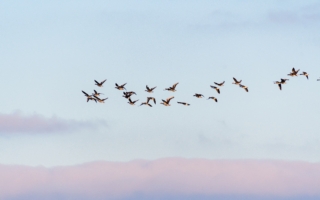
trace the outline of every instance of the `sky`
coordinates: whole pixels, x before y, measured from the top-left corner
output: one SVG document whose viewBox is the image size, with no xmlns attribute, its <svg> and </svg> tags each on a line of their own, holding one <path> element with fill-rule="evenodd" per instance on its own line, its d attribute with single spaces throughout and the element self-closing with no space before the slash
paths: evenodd
<svg viewBox="0 0 320 200">
<path fill-rule="evenodd" d="M 13 173 L 1 185 L 6 186 L 6 181 L 10 183 L 2 199 L 18 200 L 23 199 L 80 199 L 114 199 L 129 200 L 146 198 L 161 199 L 213 199 L 249 199 L 316 199 L 320 197 L 319 188 L 313 187 L 319 175 L 320 149 L 320 109 L 318 105 L 320 81 L 320 57 L 320 2 L 313 0 L 302 1 L 282 0 L 259 1 L 240 0 L 213 1 L 205 0 L 146 1 L 142 0 L 46 1 L 0 1 L 0 56 L 2 97 L 0 108 L 0 175 Z M 158 173 L 170 176 L 178 166 L 194 177 L 202 167 L 209 168 L 216 163 L 226 162 L 231 171 L 224 171 L 220 165 L 215 169 L 226 183 L 218 189 L 214 189 L 219 180 L 212 176 L 211 188 L 190 189 L 188 183 L 193 182 L 192 178 L 173 186 L 174 190 L 162 186 L 158 192 L 154 187 L 170 182 L 178 183 L 184 179 L 177 175 L 174 180 L 158 178 Z M 98 196 L 93 196 L 94 188 L 81 191 L 90 181 L 99 187 L 128 179 L 134 181 L 139 178 L 142 183 L 136 187 L 127 185 L 114 194 L 97 189 Z M 244 177 L 236 178 L 237 166 L 243 162 L 245 167 L 257 163 L 253 171 L 269 173 L 276 178 L 266 181 L 267 177 L 257 177 L 249 171 L 243 171 Z M 115 89 L 115 83 L 121 84 L 126 83 L 127 90 L 136 92 L 132 99 L 139 100 L 136 106 L 129 105 L 119 90 Z M 91 94 L 94 90 L 103 93 L 102 98 L 109 98 L 103 103 L 87 102 L 81 90 Z M 116 164 L 123 165 L 124 172 L 110 180 L 105 176 L 98 178 Z M 72 171 L 84 167 L 94 171 L 96 165 L 101 166 L 96 175 L 84 178 L 77 174 L 72 175 Z M 83 184 L 77 185 L 72 178 L 64 187 L 56 187 L 64 174 L 80 178 Z M 309 79 L 303 76 L 289 77 L 292 67 L 309 73 Z M 158 103 L 152 107 L 138 106 L 150 96 L 155 97 Z M 154 175 L 145 168 L 145 162 L 154 162 L 159 171 Z M 260 189 L 255 187 L 267 188 L 283 179 L 287 188 Z M 233 76 L 249 87 L 249 93 L 233 83 Z M 282 172 L 293 168 L 292 174 L 282 175 L 269 169 L 270 164 Z M 309 187 L 287 184 L 301 177 Z M 282 78 L 290 79 L 280 90 L 274 82 Z M 219 94 L 209 86 L 226 81 Z M 29 180 L 28 176 L 20 178 L 17 174 L 30 173 L 42 179 Z M 173 96 L 170 106 L 166 107 L 160 104 L 161 100 Z M 163 90 L 178 82 L 176 93 Z M 152 94 L 144 92 L 146 85 L 156 88 Z M 236 190 L 247 177 L 250 182 L 243 188 Z M 100 89 L 93 80 L 101 81 L 108 79 Z M 202 93 L 206 98 L 199 99 L 194 97 L 194 93 Z M 190 103 L 188 107 L 177 104 L 177 100 Z M 185 168 L 184 162 L 201 168 Z M 199 182 L 205 184 L 205 174 L 201 174 Z M 310 167 L 315 176 L 307 174 L 306 168 Z M 21 181 L 20 187 L 13 181 L 11 177 Z M 216 97 L 218 102 L 206 99 L 210 96 Z M 227 184 L 234 184 L 230 190 L 226 190 Z M 147 188 L 148 182 L 153 184 L 154 188 Z M 132 166 L 132 162 L 138 162 L 137 166 Z M 43 182 L 45 189 L 40 191 Z M 117 195 L 124 192 L 127 196 Z"/>
</svg>

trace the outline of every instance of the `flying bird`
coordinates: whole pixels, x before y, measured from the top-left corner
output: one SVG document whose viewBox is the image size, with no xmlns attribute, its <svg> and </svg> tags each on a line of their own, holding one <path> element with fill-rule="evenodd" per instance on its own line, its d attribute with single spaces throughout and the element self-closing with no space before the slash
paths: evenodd
<svg viewBox="0 0 320 200">
<path fill-rule="evenodd" d="M 280 85 L 285 84 L 286 84 L 286 80 L 287 81 L 290 79 L 281 79 L 281 81 L 275 81 L 274 84 L 278 84 L 279 89 L 282 90 L 282 86 Z"/>
<path fill-rule="evenodd" d="M 132 101 L 131 98 L 128 98 L 129 102 L 127 102 L 131 105 L 135 105 L 136 102 L 140 100 L 138 100 Z"/>
<path fill-rule="evenodd" d="M 196 95 L 192 95 L 198 98 L 200 98 L 204 97 L 204 95 L 196 93 L 194 94 Z"/>
<path fill-rule="evenodd" d="M 307 72 L 301 72 L 303 73 L 299 75 L 303 75 L 306 76 L 307 80 L 309 75 Z"/>
<path fill-rule="evenodd" d="M 297 75 L 300 69 L 296 70 L 294 69 L 296 68 L 292 68 L 292 69 L 291 73 L 290 73 L 287 75 L 292 77 L 295 76 L 299 76 Z"/>
<path fill-rule="evenodd" d="M 177 91 L 175 89 L 178 83 L 174 83 L 176 84 L 172 84 L 174 85 L 168 88 L 166 88 L 164 89 L 170 91 L 174 92 Z"/>
<path fill-rule="evenodd" d="M 97 100 L 92 96 L 87 94 L 86 92 L 82 91 L 87 98 L 87 102 L 90 100 L 94 100 L 97 104 Z"/>
<path fill-rule="evenodd" d="M 220 87 L 224 85 L 225 81 L 224 81 L 221 83 L 213 82 L 217 85 L 220 86 Z"/>
<path fill-rule="evenodd" d="M 190 106 L 190 104 L 185 102 L 178 102 L 176 103 L 180 104 L 187 106 Z"/>
<path fill-rule="evenodd" d="M 153 93 L 153 90 L 157 87 L 149 88 L 148 85 L 146 85 L 146 90 L 145 91 L 149 93 Z"/>
<path fill-rule="evenodd" d="M 134 94 L 136 95 L 136 93 L 132 91 L 128 92 L 123 92 L 123 94 L 125 95 L 121 96 L 128 99 L 129 98 Z"/>
<path fill-rule="evenodd" d="M 126 91 L 126 88 L 124 87 L 127 83 L 120 85 L 119 85 L 116 83 L 115 82 L 116 87 L 115 88 L 119 90 L 124 90 L 125 89 Z"/>
<path fill-rule="evenodd" d="M 147 102 L 144 102 L 140 104 L 140 106 L 145 105 L 149 105 L 147 106 L 152 107 L 152 105 Z"/>
<path fill-rule="evenodd" d="M 238 81 L 237 79 L 233 77 L 234 83 L 232 84 L 239 85 L 240 84 L 242 80 Z"/>
<path fill-rule="evenodd" d="M 171 97 L 170 97 L 165 100 L 162 99 L 163 102 L 160 104 L 163 104 L 165 106 L 170 106 L 170 100 L 174 98 L 173 96 Z"/>
<path fill-rule="evenodd" d="M 95 96 L 93 97 L 100 103 L 105 103 L 103 102 L 109 98 L 107 98 L 101 99 Z"/>
<path fill-rule="evenodd" d="M 98 81 L 94 80 L 96 84 L 94 85 L 97 85 L 99 87 L 103 87 L 104 82 L 108 79 L 105 79 L 105 80 L 99 83 Z"/>
<path fill-rule="evenodd" d="M 210 87 L 214 89 L 220 94 L 220 89 L 218 87 L 210 85 Z"/>
<path fill-rule="evenodd" d="M 246 90 L 247 93 L 248 91 L 248 87 L 244 85 L 240 84 L 239 85 L 240 87 Z"/>
<path fill-rule="evenodd" d="M 98 93 L 95 89 L 94 92 L 92 95 L 97 97 L 101 95 L 99 94 L 104 94 L 102 93 Z"/>
<path fill-rule="evenodd" d="M 217 98 L 213 97 L 209 97 L 207 100 L 211 99 L 215 101 L 216 102 L 218 102 Z"/>
<path fill-rule="evenodd" d="M 150 100 L 153 100 L 154 104 L 156 104 L 156 99 L 153 97 L 147 97 L 147 102 L 148 104 Z"/>
</svg>

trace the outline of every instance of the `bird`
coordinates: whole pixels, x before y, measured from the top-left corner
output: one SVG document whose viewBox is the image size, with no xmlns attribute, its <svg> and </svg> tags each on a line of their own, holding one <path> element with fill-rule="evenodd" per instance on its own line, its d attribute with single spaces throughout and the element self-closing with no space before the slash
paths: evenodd
<svg viewBox="0 0 320 200">
<path fill-rule="evenodd" d="M 309 75 L 307 72 L 301 72 L 303 73 L 299 75 L 303 75 L 306 76 L 307 80 Z"/>
<path fill-rule="evenodd" d="M 224 81 L 221 83 L 213 82 L 217 85 L 220 86 L 220 87 L 224 85 L 225 81 Z"/>
<path fill-rule="evenodd" d="M 240 84 L 242 80 L 238 81 L 237 79 L 233 77 L 234 83 L 232 84 L 239 85 Z"/>
<path fill-rule="evenodd" d="M 153 93 L 153 90 L 157 87 L 149 88 L 148 85 L 146 85 L 146 90 L 144 91 L 151 93 Z"/>
<path fill-rule="evenodd" d="M 297 75 L 300 69 L 296 70 L 294 69 L 296 68 L 292 68 L 291 74 L 290 72 L 288 75 L 289 76 L 293 76 L 291 77 L 295 76 L 299 76 Z"/>
<path fill-rule="evenodd" d="M 280 85 L 285 84 L 286 84 L 286 80 L 287 81 L 290 79 L 281 79 L 281 81 L 275 81 L 274 84 L 278 84 L 279 89 L 282 90 L 282 86 Z"/>
<path fill-rule="evenodd" d="M 134 94 L 136 95 L 136 93 L 132 91 L 128 92 L 123 92 L 124 96 L 123 94 L 123 97 L 128 99 L 129 98 Z"/>
<path fill-rule="evenodd" d="M 216 102 L 218 102 L 217 98 L 213 97 L 209 97 L 207 100 L 211 99 L 215 101 Z"/>
<path fill-rule="evenodd" d="M 248 91 L 248 87 L 244 85 L 240 84 L 239 85 L 240 87 L 246 90 L 247 93 Z"/>
<path fill-rule="evenodd" d="M 95 89 L 94 92 L 92 95 L 97 97 L 101 95 L 99 94 L 104 94 L 102 93 L 98 93 Z"/>
<path fill-rule="evenodd" d="M 105 103 L 103 102 L 109 98 L 107 98 L 101 99 L 95 96 L 93 97 L 100 103 Z"/>
<path fill-rule="evenodd" d="M 220 89 L 218 87 L 210 85 L 210 87 L 214 89 L 220 94 Z"/>
<path fill-rule="evenodd" d="M 170 91 L 174 92 L 177 91 L 175 89 L 178 83 L 174 83 L 176 84 L 172 84 L 174 85 L 168 88 L 166 88 L 164 89 Z"/>
<path fill-rule="evenodd" d="M 149 105 L 147 106 L 152 107 L 152 105 L 147 102 L 144 102 L 140 104 L 140 106 L 145 105 Z"/>
<path fill-rule="evenodd" d="M 131 105 L 135 105 L 136 102 L 140 100 L 138 100 L 132 101 L 131 98 L 128 98 L 129 102 L 127 102 Z"/>
<path fill-rule="evenodd" d="M 99 83 L 98 81 L 94 80 L 96 84 L 94 85 L 97 85 L 99 87 L 103 87 L 104 82 L 108 79 L 105 79 L 105 80 Z"/>
<path fill-rule="evenodd" d="M 204 95 L 196 93 L 194 94 L 196 95 L 192 95 L 198 98 L 200 98 L 204 97 Z"/>
<path fill-rule="evenodd" d="M 190 104 L 185 102 L 178 102 L 176 103 L 180 104 L 187 106 L 190 106 Z"/>
<path fill-rule="evenodd" d="M 82 91 L 87 98 L 87 102 L 90 100 L 94 100 L 97 104 L 97 100 L 94 98 L 93 97 L 93 96 L 87 94 L 86 92 Z"/>
<path fill-rule="evenodd" d="M 150 100 L 153 100 L 154 104 L 156 104 L 156 99 L 153 97 L 147 97 L 147 102 L 148 104 Z"/>
<path fill-rule="evenodd" d="M 116 83 L 115 82 L 116 87 L 115 88 L 119 90 L 124 90 L 125 89 L 126 91 L 126 88 L 124 87 L 127 83 L 120 85 L 119 85 Z"/>
<path fill-rule="evenodd" d="M 170 106 L 170 100 L 174 98 L 173 96 L 171 97 L 170 97 L 165 100 L 162 99 L 163 102 L 160 104 L 163 104 L 165 106 Z"/>
</svg>

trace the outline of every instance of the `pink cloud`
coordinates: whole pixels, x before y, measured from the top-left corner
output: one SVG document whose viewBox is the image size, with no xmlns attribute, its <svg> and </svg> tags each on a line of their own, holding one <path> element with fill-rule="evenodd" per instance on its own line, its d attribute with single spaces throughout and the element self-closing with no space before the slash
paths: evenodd
<svg viewBox="0 0 320 200">
<path fill-rule="evenodd" d="M 108 197 L 108 199 L 123 198 L 137 194 L 149 195 L 153 196 L 166 194 L 171 195 L 236 195 L 255 195 L 288 196 L 307 195 L 311 196 L 320 195 L 320 163 L 315 164 L 304 162 L 266 161 L 255 161 L 251 160 L 241 161 L 233 161 L 171 158 L 169 159 L 161 159 L 153 161 L 135 161 L 123 163 L 111 162 L 96 162 L 83 165 L 51 168 L 19 166 L 12 166 L 0 165 L 0 189 L 1 187 L 0 199 L 12 197 L 17 197 L 25 195 L 42 195 L 61 194 L 67 197 L 85 196 L 89 199 Z"/>
<path fill-rule="evenodd" d="M 99 121 L 95 122 L 91 121 L 86 121 L 66 120 L 55 117 L 47 118 L 40 115 L 23 116 L 19 113 L 15 113 L 13 114 L 0 114 L 0 133 L 26 133 L 24 132 L 33 133 L 51 132 L 68 131 L 78 130 L 85 129 L 94 129 L 101 126 L 106 126 L 106 123 L 103 121 Z"/>
</svg>

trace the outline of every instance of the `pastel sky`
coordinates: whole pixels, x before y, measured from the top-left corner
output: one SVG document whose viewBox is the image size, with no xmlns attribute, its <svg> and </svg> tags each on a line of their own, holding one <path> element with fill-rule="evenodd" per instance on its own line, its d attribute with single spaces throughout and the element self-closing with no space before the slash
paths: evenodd
<svg viewBox="0 0 320 200">
<path fill-rule="evenodd" d="M 144 199 L 242 199 L 315 199 L 319 198 L 320 126 L 319 88 L 320 68 L 320 2 L 316 0 L 299 1 L 291 0 L 249 1 L 172 0 L 154 1 L 139 0 L 49 1 L 0 1 L 0 55 L 2 100 L 0 106 L 0 177 L 0 187 L 5 187 L 5 193 L 0 192 L 1 199 L 19 200 L 26 199 L 121 199 L 125 200 Z M 132 99 L 139 99 L 138 105 L 149 96 L 155 97 L 158 103 L 151 108 L 146 106 L 129 106 L 121 91 L 115 89 L 115 84 L 127 83 L 126 88 L 137 93 Z M 109 99 L 104 104 L 87 102 L 82 90 L 90 94 L 95 89 Z M 293 67 L 309 73 L 309 80 L 302 76 L 296 77 L 287 76 Z M 234 76 L 250 88 L 248 93 L 232 83 Z M 281 78 L 290 78 L 281 91 L 274 82 Z M 215 82 L 223 82 L 220 95 L 210 87 Z M 160 101 L 174 95 L 170 108 L 163 106 Z M 176 82 L 180 82 L 175 93 L 163 90 Z M 152 95 L 144 91 L 146 85 L 157 87 Z M 104 190 L 105 186 L 122 185 L 123 181 L 127 183 L 115 190 Z M 94 80 L 100 81 L 107 79 L 102 89 L 94 85 Z M 188 107 L 177 104 L 177 100 L 187 102 L 192 105 Z M 200 92 L 206 98 L 198 99 L 192 96 Z M 218 102 L 206 100 L 210 96 L 218 97 Z M 152 163 L 156 166 L 151 171 L 147 163 Z M 89 186 L 91 182 L 96 188 Z"/>
</svg>

